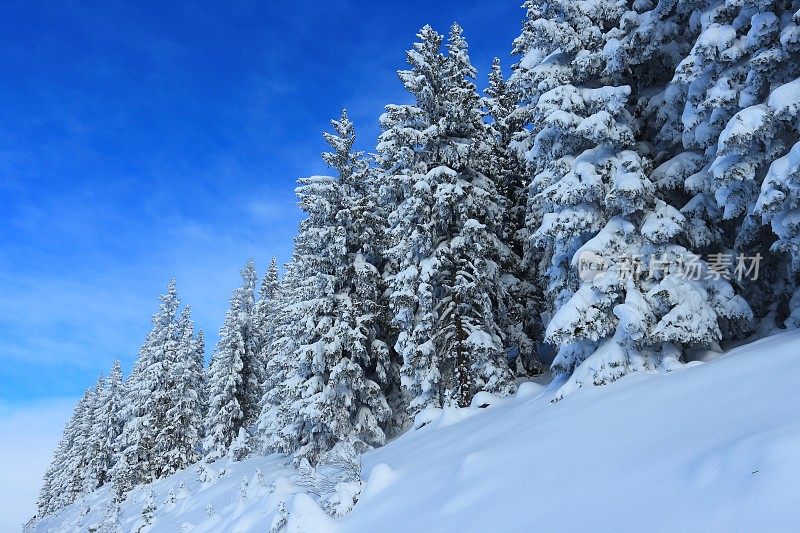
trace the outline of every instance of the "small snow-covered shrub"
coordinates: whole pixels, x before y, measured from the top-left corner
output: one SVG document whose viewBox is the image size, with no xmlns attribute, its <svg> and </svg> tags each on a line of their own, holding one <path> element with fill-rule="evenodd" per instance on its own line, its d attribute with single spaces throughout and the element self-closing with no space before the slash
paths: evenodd
<svg viewBox="0 0 800 533">
<path fill-rule="evenodd" d="M 308 461 L 303 460 L 295 480 L 295 485 L 304 491 L 317 497 L 320 505 L 327 514 L 337 518 L 343 516 L 352 510 L 359 498 L 363 484 L 363 480 L 361 476 L 361 458 L 353 446 L 345 443 L 338 443 L 333 449 L 324 454 L 316 467 L 312 467 Z"/>
<path fill-rule="evenodd" d="M 229 450 L 228 455 L 231 460 L 235 462 L 241 461 L 249 456 L 252 450 L 251 441 L 251 437 L 245 428 L 240 428 L 238 433 Z"/>
</svg>

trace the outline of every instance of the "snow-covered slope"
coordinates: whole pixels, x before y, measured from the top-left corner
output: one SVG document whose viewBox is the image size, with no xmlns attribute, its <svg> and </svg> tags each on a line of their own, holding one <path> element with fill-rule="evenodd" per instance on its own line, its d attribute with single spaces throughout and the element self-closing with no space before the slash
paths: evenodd
<svg viewBox="0 0 800 533">
<path fill-rule="evenodd" d="M 797 527 L 800 511 L 800 331 L 774 336 L 737 349 L 712 361 L 664 375 L 630 375 L 608 386 L 581 390 L 554 404 L 549 402 L 554 389 L 526 383 L 514 398 L 492 400 L 490 407 L 427 412 L 426 425 L 363 457 L 363 473 L 367 480 L 358 504 L 348 516 L 335 521 L 322 512 L 311 497 L 291 485 L 293 473 L 278 456 L 250 458 L 239 463 L 217 462 L 210 467 L 219 479 L 200 482 L 195 467 L 154 484 L 134 490 L 121 507 L 120 522 L 124 531 L 135 530 L 151 490 L 155 507 L 153 524 L 147 531 L 264 531 L 288 513 L 287 531 L 334 531 L 470 531 L 687 530 L 785 530 Z M 108 492 L 103 489 L 32 527 L 32 531 L 86 531 L 103 521 L 111 506 Z M 477 403 L 485 403 L 488 397 L 481 394 Z"/>
</svg>

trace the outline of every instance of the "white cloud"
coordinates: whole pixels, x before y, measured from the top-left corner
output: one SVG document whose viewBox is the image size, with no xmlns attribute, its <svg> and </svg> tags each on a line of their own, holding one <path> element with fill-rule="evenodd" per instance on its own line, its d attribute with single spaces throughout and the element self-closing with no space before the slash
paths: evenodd
<svg viewBox="0 0 800 533">
<path fill-rule="evenodd" d="M 52 399 L 33 403 L 18 405 L 0 403 L 0 487 L 0 531 L 7 532 L 20 531 L 24 523 L 34 514 L 36 501 L 43 474 L 50 462 L 64 426 L 76 403 L 77 399 Z"/>
<path fill-rule="evenodd" d="M 247 203 L 246 208 L 248 213 L 255 220 L 259 222 L 272 222 L 291 217 L 296 218 L 296 214 L 290 210 L 293 208 L 291 202 L 281 201 L 270 199 L 263 199 L 259 200 L 253 200 Z"/>
<path fill-rule="evenodd" d="M 96 369 L 99 361 L 103 363 L 98 367 L 105 372 L 115 357 L 126 357 L 135 353 L 137 342 L 143 337 L 148 325 L 148 317 L 154 306 L 155 296 L 142 291 L 129 290 L 131 283 L 126 279 L 84 279 L 68 274 L 43 276 L 6 272 L 0 267 L 0 327 L 6 332 L 0 339 L 0 357 L 4 362 L 70 365 L 76 368 Z"/>
</svg>

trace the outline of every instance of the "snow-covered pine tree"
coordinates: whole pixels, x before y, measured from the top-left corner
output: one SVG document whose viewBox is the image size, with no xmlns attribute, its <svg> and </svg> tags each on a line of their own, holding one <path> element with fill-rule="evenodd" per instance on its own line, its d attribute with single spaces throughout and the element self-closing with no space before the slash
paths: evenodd
<svg viewBox="0 0 800 533">
<path fill-rule="evenodd" d="M 101 374 L 93 389 L 93 401 L 87 422 L 89 425 L 86 441 L 86 460 L 85 485 L 84 489 L 88 492 L 100 486 L 100 478 L 105 476 L 97 463 L 101 461 L 100 457 L 101 453 L 101 444 L 104 439 L 97 422 L 98 414 L 102 412 L 102 408 L 104 401 L 105 391 L 107 387 L 106 377 Z"/>
<path fill-rule="evenodd" d="M 293 261 L 285 266 L 285 274 L 279 281 L 274 296 L 273 310 L 271 316 L 273 332 L 272 339 L 265 348 L 266 358 L 266 378 L 263 385 L 264 395 L 262 401 L 262 408 L 257 425 L 257 434 L 258 448 L 265 453 L 281 449 L 285 440 L 281 434 L 294 432 L 290 425 L 293 416 L 291 407 L 283 399 L 288 396 L 292 384 L 288 378 L 293 371 L 293 360 L 292 355 L 298 347 L 298 341 L 305 329 L 305 322 L 296 319 L 298 311 L 294 305 L 303 299 L 300 282 L 302 278 L 294 261 L 298 258 L 293 257 Z"/>
<path fill-rule="evenodd" d="M 208 410 L 204 448 L 207 458 L 211 460 L 224 456 L 241 428 L 251 425 L 258 417 L 263 379 L 263 366 L 259 354 L 254 353 L 253 330 L 252 326 L 256 280 L 254 263 L 250 260 L 241 271 L 243 284 L 233 292 L 216 348 L 212 356 L 208 377 Z"/>
<path fill-rule="evenodd" d="M 687 277 L 686 264 L 693 257 L 684 246 L 686 219 L 670 202 L 676 198 L 660 190 L 649 177 L 652 157 L 662 157 L 648 137 L 647 110 L 669 80 L 663 75 L 680 57 L 682 29 L 689 13 L 672 1 L 652 3 L 531 1 L 526 4 L 530 13 L 522 35 L 517 41 L 517 51 L 524 54 L 515 74 L 525 115 L 531 122 L 531 134 L 520 142 L 533 172 L 528 220 L 532 237 L 528 251 L 531 259 L 540 257 L 552 313 L 545 339 L 561 347 L 552 368 L 572 375 L 561 395 L 585 384 L 604 384 L 636 369 L 671 368 L 686 347 L 712 345 L 721 339 L 720 325 L 730 320 L 741 323 L 751 317 L 749 308 L 724 279 L 713 279 L 703 261 L 697 261 L 701 279 Z M 578 268 L 588 263 L 606 272 L 579 279 Z"/>
<path fill-rule="evenodd" d="M 663 107 L 661 138 L 670 139 L 682 149 L 661 167 L 667 179 L 682 181 L 691 199 L 682 210 L 691 223 L 693 240 L 715 252 L 763 256 L 759 280 L 739 282 L 759 320 L 768 315 L 770 322 L 781 321 L 786 315 L 777 311 L 789 302 L 797 271 L 791 264 L 792 246 L 785 237 L 793 232 L 791 218 L 783 219 L 780 212 L 792 213 L 792 206 L 782 203 L 790 187 L 782 183 L 786 156 L 798 138 L 796 129 L 800 42 L 798 2 L 769 1 L 761 2 L 728 2 L 714 1 L 701 4 L 691 22 L 697 37 L 678 67 Z M 774 235 L 763 227 L 764 223 L 771 224 Z"/>
<path fill-rule="evenodd" d="M 239 291 L 240 297 L 238 305 L 239 320 L 241 335 L 244 341 L 242 380 L 243 387 L 241 404 L 243 413 L 243 424 L 250 427 L 258 418 L 263 392 L 262 387 L 265 377 L 265 369 L 263 357 L 258 351 L 258 335 L 253 326 L 257 278 L 254 263 L 251 259 L 245 266 L 242 273 L 243 284 Z"/>
<path fill-rule="evenodd" d="M 115 463 L 117 457 L 116 450 L 116 442 L 122 431 L 124 423 L 122 416 L 125 399 L 125 390 L 120 362 L 116 360 L 108 376 L 102 379 L 99 393 L 92 416 L 92 426 L 90 438 L 91 456 L 88 475 L 88 490 L 103 486 L 109 479 L 109 474 Z"/>
<path fill-rule="evenodd" d="M 322 153 L 323 160 L 337 172 L 340 206 L 336 222 L 346 229 L 346 252 L 343 293 L 349 295 L 351 308 L 341 314 L 340 320 L 348 322 L 347 348 L 362 367 L 366 378 L 379 386 L 392 414 L 389 420 L 380 420 L 380 427 L 389 435 L 403 430 L 406 424 L 404 397 L 400 385 L 400 371 L 401 362 L 391 347 L 393 335 L 386 296 L 386 283 L 382 276 L 386 243 L 385 224 L 386 212 L 380 200 L 379 173 L 370 167 L 363 153 L 354 150 L 355 138 L 354 126 L 343 109 L 340 119 L 331 121 L 335 133 L 324 133 L 324 138 L 334 151 Z M 383 411 L 383 400 L 378 400 L 379 411 Z"/>
<path fill-rule="evenodd" d="M 249 456 L 252 451 L 252 437 L 246 429 L 242 427 L 236 437 L 229 446 L 228 455 L 229 458 L 234 461 L 240 461 Z"/>
<path fill-rule="evenodd" d="M 169 282 L 167 293 L 160 296 L 159 310 L 152 318 L 152 327 L 143 344 L 126 385 L 127 397 L 124 426 L 118 442 L 119 457 L 112 471 L 115 488 L 119 494 L 124 494 L 137 485 L 149 482 L 169 472 L 167 457 L 162 443 L 158 441 L 159 434 L 167 427 L 168 411 L 172 408 L 173 393 L 171 389 L 178 350 L 178 327 L 176 314 L 180 305 L 174 279 Z"/>
<path fill-rule="evenodd" d="M 523 263 L 524 246 L 527 236 L 525 223 L 528 191 L 527 169 L 518 156 L 513 145 L 515 138 L 525 132 L 522 121 L 516 110 L 516 99 L 505 80 L 499 58 L 494 58 L 489 78 L 489 82 L 483 102 L 489 118 L 487 141 L 490 147 L 484 171 L 496 184 L 500 217 L 498 233 L 503 245 L 501 249 L 501 294 L 496 312 L 497 321 L 504 335 L 504 345 L 507 355 L 514 360 L 517 374 L 521 376 L 538 373 L 543 368 L 537 354 L 543 330 L 538 310 L 542 300 L 541 290 L 535 283 L 538 276 L 533 265 Z"/>
<path fill-rule="evenodd" d="M 73 432 L 72 445 L 66 454 L 67 460 L 64 466 L 64 478 L 59 490 L 64 503 L 71 503 L 83 495 L 94 489 L 93 480 L 89 480 L 90 466 L 94 459 L 92 441 L 92 420 L 99 398 L 102 393 L 103 377 L 101 376 L 93 387 L 89 388 L 79 403 L 78 408 L 79 414 Z"/>
<path fill-rule="evenodd" d="M 53 460 L 46 472 L 37 502 L 37 517 L 41 517 L 59 510 L 72 503 L 79 497 L 87 492 L 88 466 L 91 460 L 90 440 L 92 415 L 97 401 L 98 384 L 86 390 L 74 409 L 72 416 L 65 427 L 63 435 L 55 451 Z"/>
<path fill-rule="evenodd" d="M 200 391 L 200 407 L 202 420 L 204 420 L 208 411 L 208 382 L 207 373 L 205 370 L 205 335 L 203 329 L 199 329 L 194 342 L 194 362 L 195 368 L 201 368 L 200 376 L 201 380 L 196 386 L 196 390 Z M 205 422 L 201 428 L 201 436 L 204 436 Z"/>
<path fill-rule="evenodd" d="M 772 60 L 768 68 L 753 60 L 754 66 L 764 71 L 759 73 L 766 79 L 762 82 L 760 96 L 765 99 L 770 114 L 772 130 L 768 142 L 778 144 L 773 138 L 780 138 L 784 148 L 780 157 L 771 162 L 763 182 L 754 215 L 761 217 L 763 222 L 769 223 L 777 238 L 772 250 L 790 254 L 795 296 L 800 276 L 800 225 L 797 221 L 800 196 L 798 185 L 800 155 L 800 128 L 797 121 L 800 113 L 800 5 L 793 1 L 788 11 L 793 13 L 790 19 L 785 12 L 775 14 L 780 20 L 779 46 L 775 43 L 771 54 L 764 54 L 768 58 L 779 57 L 779 61 Z M 792 307 L 792 327 L 798 327 L 798 301 Z"/>
<path fill-rule="evenodd" d="M 796 328 L 800 327 L 800 226 L 797 206 L 800 205 L 800 140 L 792 146 L 788 153 L 776 159 L 772 162 L 764 179 L 759 197 L 755 207 L 755 215 L 760 215 L 763 222 L 768 222 L 778 239 L 770 246 L 773 251 L 784 252 L 790 255 L 791 274 L 789 286 L 779 294 L 781 300 L 785 301 L 791 290 L 791 297 L 788 302 L 789 306 L 789 314 L 785 321 L 787 327 Z M 784 264 L 788 261 L 772 257 L 770 263 Z M 777 313 L 777 305 L 773 305 Z M 762 269 L 766 266 L 761 264 Z"/>
<path fill-rule="evenodd" d="M 389 238 L 392 246 L 386 251 L 394 270 L 390 275 L 391 305 L 399 335 L 395 347 L 403 359 L 402 381 L 411 398 L 409 409 L 413 413 L 429 405 L 469 404 L 476 389 L 506 394 L 514 388 L 502 344 L 501 333 L 493 314 L 498 302 L 499 268 L 496 259 L 499 254 L 497 193 L 493 181 L 480 171 L 487 151 L 480 98 L 472 81 L 475 75 L 459 25 L 452 26 L 445 57 L 441 50 L 443 38 L 428 25 L 418 32 L 419 41 L 407 55 L 411 69 L 399 73 L 404 86 L 416 99 L 415 105 L 389 106 L 381 121 L 384 130 L 378 143 L 379 159 L 385 178 L 393 187 L 396 207 L 389 217 Z"/>
<path fill-rule="evenodd" d="M 274 297 L 277 291 L 279 282 L 278 270 L 276 257 L 273 256 L 271 260 L 259 290 L 259 301 L 268 301 Z"/>
<path fill-rule="evenodd" d="M 424 182 L 431 155 L 431 143 L 425 136 L 438 121 L 443 81 L 444 56 L 441 52 L 443 37 L 426 25 L 418 34 L 420 40 L 407 54 L 407 60 L 412 69 L 399 72 L 400 80 L 417 101 L 412 105 L 388 105 L 380 119 L 382 130 L 377 147 L 377 160 L 384 174 L 382 199 L 389 209 L 387 234 L 389 246 L 385 253 L 387 260 L 385 272 L 390 288 L 390 304 L 394 324 L 398 331 L 395 349 L 403 360 L 403 386 L 409 401 L 407 408 L 412 415 L 427 405 L 437 405 L 443 395 L 440 356 L 432 340 L 436 318 L 433 297 L 433 287 L 428 283 L 432 269 L 420 271 L 419 262 L 434 253 L 431 191 Z M 406 376 L 413 361 L 417 361 L 418 371 L 413 379 Z M 428 372 L 425 379 L 420 379 L 423 368 Z"/>
<path fill-rule="evenodd" d="M 36 514 L 33 520 L 43 517 L 56 509 L 56 503 L 57 495 L 55 491 L 56 483 L 56 479 L 61 469 L 61 464 L 64 451 L 68 445 L 66 441 L 66 435 L 64 432 L 53 454 L 53 459 L 44 474 L 41 487 L 38 494 L 36 506 Z"/>
<path fill-rule="evenodd" d="M 322 153 L 323 160 L 337 172 L 339 209 L 336 215 L 336 222 L 345 229 L 345 257 L 342 293 L 349 295 L 352 310 L 348 309 L 342 316 L 341 320 L 349 320 L 351 350 L 375 382 L 385 386 L 394 378 L 389 347 L 385 339 L 387 332 L 384 324 L 386 320 L 385 307 L 382 300 L 384 285 L 381 275 L 385 220 L 378 206 L 378 188 L 375 176 L 363 153 L 354 150 L 356 136 L 353 124 L 343 109 L 340 119 L 331 121 L 335 133 L 324 132 L 323 136 L 333 151 Z"/>
<path fill-rule="evenodd" d="M 94 386 L 86 390 L 76 406 L 70 419 L 64 429 L 64 433 L 54 454 L 53 461 L 45 474 L 37 505 L 37 516 L 41 517 L 64 508 L 92 489 L 89 480 L 89 466 L 92 461 L 91 435 L 92 431 L 92 416 L 96 406 L 102 378 Z"/>
<path fill-rule="evenodd" d="M 62 472 L 62 466 L 64 453 L 68 446 L 66 431 L 62 436 L 54 452 L 52 460 L 44 474 L 42 483 L 37 498 L 35 519 L 41 518 L 60 508 L 59 506 L 57 488 L 59 474 Z"/>
<path fill-rule="evenodd" d="M 165 423 L 157 435 L 157 451 L 162 457 L 163 467 L 161 475 L 165 476 L 187 467 L 200 459 L 200 438 L 203 426 L 203 402 L 204 392 L 203 388 L 204 376 L 202 353 L 198 348 L 198 341 L 194 335 L 194 327 L 189 306 L 185 306 L 177 323 L 176 336 L 178 343 L 174 365 L 170 369 L 170 406 L 166 413 Z"/>
<path fill-rule="evenodd" d="M 281 291 L 283 312 L 279 318 L 269 369 L 272 381 L 279 376 L 267 396 L 267 405 L 261 425 L 268 449 L 294 454 L 296 461 L 307 459 L 313 463 L 321 454 L 342 441 L 361 450 L 384 443 L 385 436 L 382 425 L 388 420 L 391 413 L 378 380 L 384 380 L 389 367 L 387 346 L 376 335 L 377 301 L 380 282 L 378 270 L 371 262 L 372 201 L 365 191 L 369 169 L 361 154 L 353 151 L 355 136 L 352 123 L 344 112 L 341 118 L 332 122 L 336 134 L 324 135 L 333 150 L 322 157 L 337 173 L 337 177 L 319 176 L 300 179 L 297 191 L 301 207 L 309 216 L 301 224 L 291 264 L 283 281 L 292 291 Z"/>
<path fill-rule="evenodd" d="M 605 221 L 597 206 L 603 202 L 602 177 L 593 173 L 596 167 L 610 175 L 610 161 L 595 161 L 612 158 L 614 150 L 632 146 L 635 141 L 626 107 L 630 86 L 606 86 L 609 80 L 601 80 L 603 32 L 600 26 L 612 27 L 625 10 L 621 3 L 596 2 L 598 9 L 588 10 L 590 2 L 548 2 L 530 1 L 525 4 L 528 9 L 528 17 L 521 36 L 516 41 L 516 52 L 524 55 L 511 78 L 527 119 L 532 127 L 524 142 L 518 138 L 517 147 L 526 150 L 524 155 L 533 173 L 529 211 L 530 263 L 540 258 L 549 298 L 549 312 L 553 311 L 574 293 L 576 279 L 570 276 L 570 259 L 587 238 L 601 229 Z M 558 191 L 554 186 L 579 163 L 590 172 L 572 175 L 572 183 L 564 183 Z M 610 150 L 586 153 L 582 162 L 575 158 L 594 146 L 617 144 Z M 583 14 L 588 11 L 605 19 L 593 20 Z M 584 87 L 572 85 L 584 81 Z"/>
<path fill-rule="evenodd" d="M 269 346 L 272 341 L 274 330 L 274 322 L 271 315 L 275 310 L 275 298 L 279 283 L 276 257 L 272 257 L 270 264 L 261 282 L 257 299 L 253 310 L 251 344 L 251 351 L 256 357 L 261 367 L 262 380 L 266 378 L 266 367 Z M 262 397 L 264 392 L 262 387 Z"/>
<path fill-rule="evenodd" d="M 120 500 L 114 495 L 110 500 L 102 522 L 98 526 L 97 533 L 124 533 L 121 523 L 120 518 L 121 511 L 120 506 Z"/>
</svg>

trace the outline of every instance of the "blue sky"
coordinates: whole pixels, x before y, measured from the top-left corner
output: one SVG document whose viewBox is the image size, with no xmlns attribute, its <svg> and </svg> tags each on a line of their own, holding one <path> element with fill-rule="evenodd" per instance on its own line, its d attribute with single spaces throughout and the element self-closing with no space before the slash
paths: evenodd
<svg viewBox="0 0 800 533">
<path fill-rule="evenodd" d="M 320 134 L 344 105 L 356 123 L 362 148 L 370 149 L 378 132 L 377 119 L 386 103 L 408 101 L 396 76 L 418 29 L 427 22 L 444 33 L 454 19 L 463 24 L 482 83 L 493 55 L 500 55 L 508 67 L 511 41 L 518 33 L 524 14 L 516 2 L 426 2 L 405 0 L 378 2 L 74 2 L 4 2 L 0 26 L 0 292 L 0 402 L 14 404 L 46 398 L 75 397 L 119 357 L 127 371 L 148 328 L 149 319 L 169 278 L 176 275 L 180 297 L 193 308 L 195 319 L 214 339 L 242 263 L 253 257 L 262 272 L 272 254 L 285 262 L 300 216 L 293 194 L 295 178 L 326 171 L 318 156 L 325 146 Z"/>
</svg>

